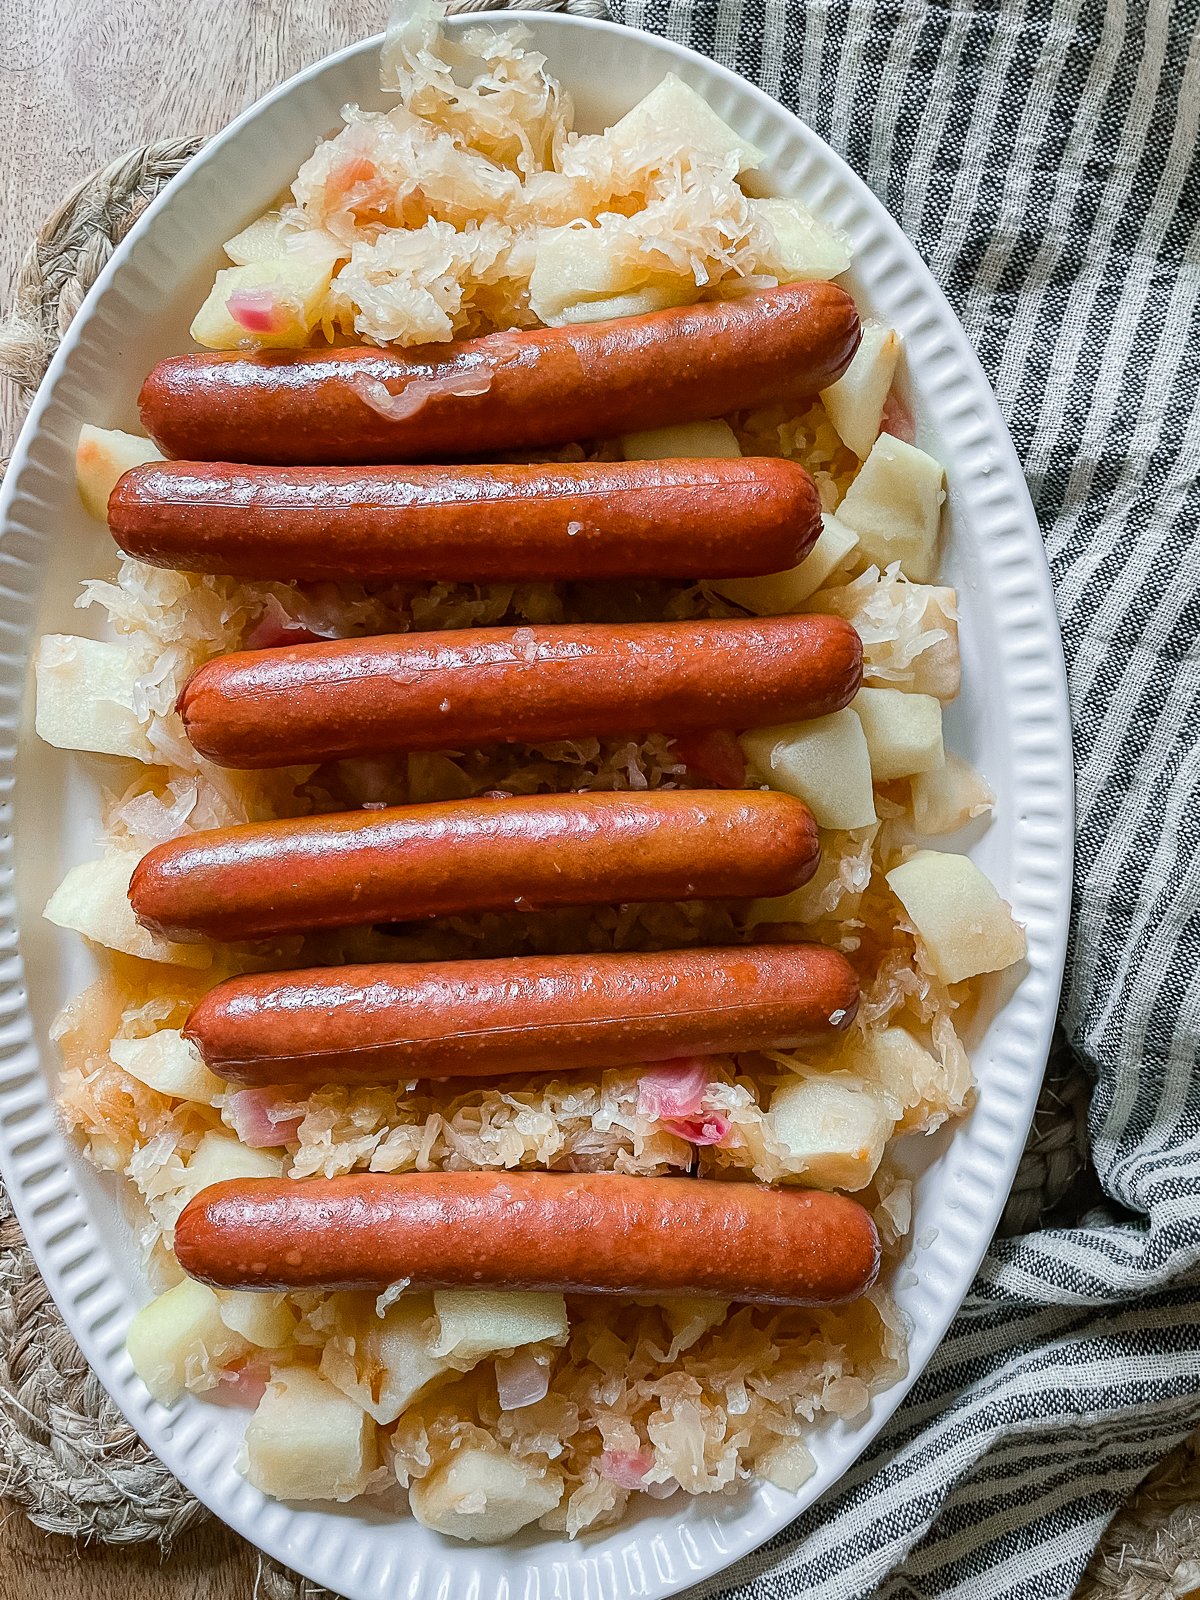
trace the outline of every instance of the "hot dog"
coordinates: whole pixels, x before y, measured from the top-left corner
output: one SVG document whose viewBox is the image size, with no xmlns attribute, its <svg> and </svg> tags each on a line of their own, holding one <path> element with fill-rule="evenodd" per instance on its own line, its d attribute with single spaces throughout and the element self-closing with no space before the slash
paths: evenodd
<svg viewBox="0 0 1200 1600">
<path fill-rule="evenodd" d="M 718 1181 L 602 1174 L 442 1172 L 424 1174 L 354 1175 L 330 1179 L 233 1179 L 203 1190 L 188 1204 L 175 1228 L 175 1254 L 186 1273 L 215 1286 L 245 1290 L 320 1289 L 381 1289 L 401 1280 L 417 1289 L 469 1286 L 602 1294 L 687 1294 L 772 1304 L 821 1305 L 845 1302 L 867 1290 L 877 1274 L 880 1252 L 875 1224 L 865 1208 L 841 1195 Z"/>
<path fill-rule="evenodd" d="M 242 1084 L 360 1083 L 618 1066 L 695 1055 L 788 1046 L 845 1029 L 857 1008 L 858 984 L 846 958 L 819 945 L 783 944 L 638 953 L 525 957 L 404 964 L 379 964 L 238 975 L 215 986 L 193 1009 L 184 1028 L 216 1076 Z"/>
<path fill-rule="evenodd" d="M 820 531 L 820 500 L 805 469 L 781 458 L 524 465 L 371 467 L 249 467 L 225 463 L 153 462 L 134 467 L 119 480 L 108 502 L 109 525 L 119 547 L 141 561 L 183 570 L 280 580 L 435 580 L 456 581 L 718 577 L 764 574 L 790 567 L 804 557 Z"/>
<path fill-rule="evenodd" d="M 826 714 L 847 705 L 861 679 L 861 643 L 851 624 L 836 616 L 813 614 L 775 618 L 674 623 L 476 629 L 343 640 L 227 655 L 202 665 L 186 684 L 178 703 L 189 738 L 199 753 L 224 766 L 244 768 L 283 766 L 395 750 L 448 749 L 459 745 L 654 731 L 676 734 L 700 728 L 734 729 Z"/>
<path fill-rule="evenodd" d="M 371 348 L 190 355 L 170 358 L 153 369 L 140 394 L 140 411 L 145 428 L 168 456 L 205 460 L 317 464 L 455 459 L 500 450 L 550 446 L 812 396 L 843 374 L 859 344 L 860 322 L 851 297 L 830 282 L 788 284 L 738 298 L 570 327 L 504 333 L 405 351 Z"/>
<path fill-rule="evenodd" d="M 643 795 L 625 792 L 476 799 L 274 821 L 196 833 L 158 845 L 139 862 L 128 893 L 139 922 L 171 940 L 244 940 L 322 928 L 468 912 L 610 902 L 783 894 L 809 880 L 818 862 L 817 828 L 806 805 L 786 795 L 751 791 L 662 791 Z"/>
</svg>

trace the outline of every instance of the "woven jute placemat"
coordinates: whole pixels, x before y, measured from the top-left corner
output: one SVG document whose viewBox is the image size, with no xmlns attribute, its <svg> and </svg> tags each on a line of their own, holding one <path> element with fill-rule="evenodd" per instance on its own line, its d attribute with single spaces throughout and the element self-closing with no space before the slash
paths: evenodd
<svg viewBox="0 0 1200 1600">
<path fill-rule="evenodd" d="M 209 1515 L 156 1459 L 114 1406 L 62 1323 L 0 1187 L 0 1491 L 46 1532 L 114 1545 L 154 1544 L 166 1554 L 177 1536 Z M 199 139 L 173 139 L 129 151 L 78 186 L 45 223 L 18 275 L 11 312 L 0 328 L 0 373 L 30 398 L 64 332 L 113 250 L 155 195 L 202 144 Z M 1200 1445 L 1195 1440 L 1164 1462 L 1112 1528 L 1080 1591 L 1083 1600 L 1167 1600 L 1200 1588 Z M 1056 1045 L 1027 1149 L 1000 1230 L 1017 1234 L 1062 1217 L 1077 1217 L 1098 1194 L 1088 1159 L 1086 1125 L 1089 1084 L 1069 1051 Z M 268 1600 L 323 1600 L 328 1592 L 264 1556 L 256 1591 Z M 567 10 L 602 16 L 603 0 L 568 0 Z M 497 0 L 460 0 L 455 11 L 493 10 Z M 531 0 L 538 9 L 562 9 L 561 0 Z"/>
</svg>

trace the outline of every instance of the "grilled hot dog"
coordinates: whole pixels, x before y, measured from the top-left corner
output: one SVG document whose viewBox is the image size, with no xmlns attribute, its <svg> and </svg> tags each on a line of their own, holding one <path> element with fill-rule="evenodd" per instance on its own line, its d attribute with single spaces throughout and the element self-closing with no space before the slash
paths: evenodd
<svg viewBox="0 0 1200 1600">
<path fill-rule="evenodd" d="M 484 628 L 334 641 L 231 654 L 203 664 L 185 685 L 179 705 L 189 738 L 200 753 L 225 767 L 272 767 L 397 750 L 447 749 L 460 745 L 655 731 L 671 733 L 718 727 L 734 729 L 826 714 L 848 704 L 861 680 L 861 643 L 852 625 L 837 616 L 815 614 L 764 619 L 710 620 L 682 623 Z"/>
<path fill-rule="evenodd" d="M 438 1172 L 426 1174 L 356 1175 L 330 1179 L 234 1179 L 203 1190 L 189 1203 L 176 1225 L 174 1250 L 184 1271 L 214 1286 L 244 1290 L 319 1289 L 382 1289 L 402 1279 L 416 1289 L 468 1286 L 606 1294 L 687 1294 L 772 1304 L 823 1305 L 851 1300 L 871 1285 L 879 1268 L 879 1240 L 871 1216 L 861 1205 L 841 1195 L 684 1178 L 651 1178 L 612 1174 Z"/>
<path fill-rule="evenodd" d="M 510 581 L 744 576 L 779 571 L 801 561 L 820 531 L 820 499 L 804 468 L 780 458 L 526 465 L 371 467 L 249 467 L 225 463 L 152 462 L 133 468 L 120 479 L 109 500 L 109 524 L 118 545 L 130 555 L 155 565 L 256 579 Z"/>
<path fill-rule="evenodd" d="M 467 912 L 610 902 L 783 894 L 805 883 L 815 870 L 819 849 L 816 826 L 805 804 L 785 795 L 755 791 L 662 791 L 643 795 L 625 792 L 476 799 L 274 821 L 191 834 L 154 847 L 136 867 L 128 892 L 139 922 L 170 939 L 245 940 L 321 928 Z"/>
<path fill-rule="evenodd" d="M 445 962 L 364 965 L 239 975 L 216 985 L 193 1009 L 184 1029 L 218 1077 L 245 1084 L 360 1083 L 618 1066 L 680 1057 L 792 1045 L 846 1028 L 856 1012 L 859 985 L 845 957 L 820 945 L 781 944 L 641 953 L 523 957 Z"/>
<path fill-rule="evenodd" d="M 843 374 L 859 345 L 860 323 L 852 298 L 830 282 L 783 285 L 751 295 L 578 326 L 497 334 L 402 352 L 371 347 L 252 355 L 231 352 L 173 357 L 157 365 L 139 396 L 143 424 L 166 454 L 182 458 L 288 464 L 423 461 L 550 445 L 705 418 L 774 401 L 812 397 Z"/>
</svg>

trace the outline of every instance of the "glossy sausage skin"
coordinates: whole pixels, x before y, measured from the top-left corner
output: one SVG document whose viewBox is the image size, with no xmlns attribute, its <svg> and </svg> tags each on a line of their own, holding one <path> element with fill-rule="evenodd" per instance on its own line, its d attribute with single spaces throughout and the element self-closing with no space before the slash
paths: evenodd
<svg viewBox="0 0 1200 1600">
<path fill-rule="evenodd" d="M 830 282 L 790 284 L 746 296 L 577 326 L 497 334 L 403 351 L 373 347 L 249 355 L 233 352 L 173 357 L 159 364 L 146 379 L 139 401 L 143 425 L 167 455 L 185 459 L 294 464 L 453 460 L 494 451 L 548 446 L 710 417 L 745 408 L 812 396 L 842 376 L 861 338 L 859 319 L 852 298 Z M 379 385 L 394 397 L 414 383 L 442 385 L 402 420 L 385 416 L 363 397 Z"/>
<path fill-rule="evenodd" d="M 622 792 L 473 799 L 265 822 L 186 835 L 151 849 L 134 871 L 128 894 L 140 923 L 171 940 L 247 940 L 332 927 L 463 913 L 613 902 L 778 895 L 799 887 L 812 876 L 820 853 L 816 826 L 805 804 L 786 795 L 757 791 L 663 791 L 645 794 Z"/>
<path fill-rule="evenodd" d="M 265 580 L 545 581 L 647 577 L 674 578 L 739 576 L 777 572 L 801 561 L 820 532 L 820 500 L 805 469 L 784 459 L 746 458 L 525 465 L 369 467 L 251 467 L 231 463 L 150 462 L 125 472 L 110 496 L 107 519 L 115 540 L 126 553 L 152 565 Z"/>
<path fill-rule="evenodd" d="M 823 1305 L 845 1302 L 863 1293 L 876 1278 L 881 1251 L 871 1214 L 853 1200 L 832 1193 L 769 1188 L 749 1183 L 614 1174 L 437 1172 L 425 1174 L 353 1175 L 330 1179 L 234 1179 L 203 1189 L 186 1207 L 175 1229 L 175 1253 L 185 1272 L 214 1286 L 247 1290 L 320 1289 L 382 1289 L 402 1279 L 416 1289 L 469 1287 L 607 1294 L 701 1295 L 768 1304 Z"/>
<path fill-rule="evenodd" d="M 859 997 L 856 974 L 842 955 L 819 945 L 781 944 L 638 953 L 522 957 L 446 962 L 365 965 L 244 974 L 219 983 L 193 1008 L 184 1030 L 219 1078 L 250 1085 L 395 1082 L 406 1079 L 493 1076 L 509 1072 L 560 1072 L 772 1047 L 789 1047 L 843 1030 L 853 1018 Z"/>
<path fill-rule="evenodd" d="M 736 729 L 822 715 L 847 705 L 861 681 L 861 643 L 852 625 L 837 616 L 813 614 L 764 619 L 472 629 L 342 640 L 231 654 L 205 663 L 184 686 L 179 705 L 188 736 L 198 752 L 223 766 L 241 768 L 283 766 L 398 750 L 435 750 L 470 745 L 656 731 L 673 735 L 701 728 Z"/>
</svg>

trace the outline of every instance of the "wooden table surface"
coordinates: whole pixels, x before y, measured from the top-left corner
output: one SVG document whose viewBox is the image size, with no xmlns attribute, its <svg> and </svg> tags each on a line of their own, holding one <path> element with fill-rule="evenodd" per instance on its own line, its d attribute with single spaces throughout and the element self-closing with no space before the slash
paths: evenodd
<svg viewBox="0 0 1200 1600">
<path fill-rule="evenodd" d="M 0 0 L 0 302 L 7 308 L 12 279 L 42 221 L 70 189 L 111 158 L 134 146 L 173 136 L 213 133 L 278 82 L 340 47 L 383 29 L 388 0 Z M 155 1600 L 248 1600 L 257 1592 L 258 1554 L 214 1521 L 181 1539 L 167 1564 L 145 1549 L 79 1551 L 73 1542 L 35 1531 L 20 1512 L 0 1502 L 0 1600 L 125 1600 L 132 1594 Z M 15 395 L 0 381 L 0 455 L 7 455 L 20 416 Z"/>
</svg>

